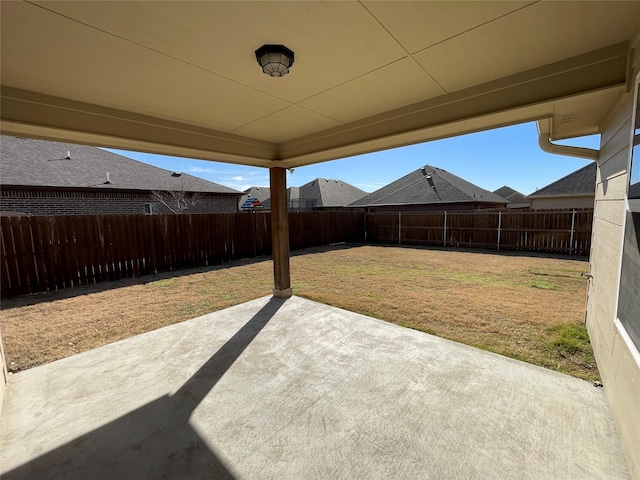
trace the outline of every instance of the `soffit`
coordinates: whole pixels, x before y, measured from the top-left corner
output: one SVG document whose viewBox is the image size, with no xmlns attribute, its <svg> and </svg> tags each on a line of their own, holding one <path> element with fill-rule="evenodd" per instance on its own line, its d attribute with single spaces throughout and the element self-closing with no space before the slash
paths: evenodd
<svg viewBox="0 0 640 480">
<path fill-rule="evenodd" d="M 275 158 L 297 164 L 316 161 L 460 133 L 472 123 L 475 129 L 562 113 L 557 98 L 580 98 L 583 114 L 563 127 L 560 136 L 597 130 L 606 105 L 595 97 L 603 89 L 617 90 L 626 78 L 624 47 L 604 56 L 581 55 L 630 39 L 640 17 L 640 2 L 126 2 L 2 2 L 2 44 L 3 128 L 13 133 L 166 153 L 266 166 Z M 255 62 L 254 49 L 265 43 L 282 43 L 295 50 L 296 58 L 291 74 L 278 80 L 264 76 Z M 486 103 L 501 104 L 488 96 L 492 89 L 503 89 L 511 100 L 492 110 L 471 108 L 481 92 Z M 397 111 L 431 111 L 437 105 L 438 115 L 426 115 L 413 122 L 393 122 Z M 545 66 L 577 56 L 580 60 L 552 71 L 556 82 L 543 82 Z M 516 97 L 514 87 L 528 83 L 549 93 L 546 97 L 534 98 L 522 87 Z M 369 139 L 363 148 L 362 128 L 383 141 Z M 561 80 L 581 84 L 573 90 L 559 87 Z M 595 80 L 584 83 L 576 80 L 587 74 Z"/>
<path fill-rule="evenodd" d="M 416 53 L 414 57 L 447 92 L 452 92 L 561 60 L 630 39 L 638 25 L 640 14 L 640 2 L 578 2 L 578 8 L 571 2 L 550 2 L 536 2 L 462 34 Z M 627 16 L 620 16 L 621 9 L 629 11 Z"/>
</svg>

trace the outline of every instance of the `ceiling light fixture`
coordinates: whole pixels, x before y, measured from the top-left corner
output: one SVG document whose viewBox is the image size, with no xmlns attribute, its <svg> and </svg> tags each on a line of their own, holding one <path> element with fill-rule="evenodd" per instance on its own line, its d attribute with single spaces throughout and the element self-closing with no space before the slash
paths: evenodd
<svg viewBox="0 0 640 480">
<path fill-rule="evenodd" d="M 264 73 L 272 77 L 281 77 L 288 74 L 291 67 L 294 61 L 294 52 L 282 45 L 264 45 L 255 51 L 256 58 Z"/>
</svg>

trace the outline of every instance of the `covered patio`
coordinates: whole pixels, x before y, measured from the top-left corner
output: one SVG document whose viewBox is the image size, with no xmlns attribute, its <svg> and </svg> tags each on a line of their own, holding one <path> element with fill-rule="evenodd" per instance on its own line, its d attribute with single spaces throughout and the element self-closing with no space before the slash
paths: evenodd
<svg viewBox="0 0 640 480">
<path fill-rule="evenodd" d="M 625 479 L 629 476 L 604 393 L 590 383 L 552 371 L 294 296 L 287 299 L 266 297 L 13 375 L 1 422 L 1 474 L 5 479 L 104 479 L 203 478 L 256 479 L 346 478 L 379 479 L 399 478 L 568 479 Z"/>
<path fill-rule="evenodd" d="M 640 64 L 640 2 L 499 2 L 69 2 L 9 1 L 1 3 L 1 133 L 262 167 L 270 169 L 274 272 L 273 299 L 264 299 L 21 373 L 2 383 L 2 468 L 7 478 L 81 478 L 90 468 L 93 478 L 201 478 L 204 470 L 219 478 L 626 478 L 621 446 L 631 475 L 640 479 L 640 456 L 636 447 L 640 433 L 640 368 L 614 326 L 626 189 L 634 77 Z M 286 171 L 295 167 L 529 121 L 538 121 L 542 149 L 599 161 L 587 324 L 612 411 L 600 390 L 583 381 L 292 297 L 286 200 Z M 296 53 L 289 75 L 279 78 L 266 77 L 255 59 L 257 49 L 279 43 Z M 601 151 L 557 146 L 555 140 L 602 133 Z M 611 419 L 619 430 L 620 446 Z"/>
<path fill-rule="evenodd" d="M 629 90 L 633 49 L 629 43 L 636 40 L 640 6 L 634 2 L 402 2 L 264 2 L 13 2 L 2 3 L 2 47 L 1 133 L 270 168 L 275 297 L 291 296 L 286 195 L 286 171 L 295 167 L 524 122 L 538 121 L 542 149 L 597 160 L 599 151 L 553 144 L 553 140 L 600 133 L 601 124 L 620 95 Z M 276 46 L 269 59 L 281 58 L 278 52 L 289 52 L 281 67 L 286 74 L 273 79 L 259 64 L 264 52 Z"/>
</svg>

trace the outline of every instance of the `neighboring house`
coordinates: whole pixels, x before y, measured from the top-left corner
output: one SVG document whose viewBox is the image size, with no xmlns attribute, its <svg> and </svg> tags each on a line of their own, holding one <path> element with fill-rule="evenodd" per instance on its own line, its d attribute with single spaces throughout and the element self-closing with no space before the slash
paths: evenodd
<svg viewBox="0 0 640 480">
<path fill-rule="evenodd" d="M 289 187 L 287 190 L 287 206 L 289 212 L 312 211 L 316 211 L 317 198 L 311 198 L 301 197 L 300 191 L 300 187 Z M 271 200 L 269 197 L 263 204 L 266 209 L 271 209 Z"/>
<path fill-rule="evenodd" d="M 348 183 L 339 180 L 320 178 L 315 179 L 299 188 L 299 194 L 300 198 L 316 200 L 315 210 L 322 210 L 342 208 L 354 202 L 367 195 L 366 192 Z"/>
<path fill-rule="evenodd" d="M 232 189 L 189 175 L 162 169 L 94 147 L 80 145 L 2 136 L 0 140 L 0 177 L 1 195 L 0 210 L 6 214 L 54 215 L 120 214 L 188 213 L 221 213 L 238 211 L 238 199 L 241 193 Z"/>
<path fill-rule="evenodd" d="M 508 186 L 504 186 L 492 192 L 495 194 L 503 198 L 509 202 L 506 206 L 510 210 L 523 209 L 530 208 L 530 201 L 521 193 L 515 190 Z"/>
<path fill-rule="evenodd" d="M 546 209 L 587 208 L 594 208 L 597 163 L 592 162 L 584 167 L 538 190 L 527 197 L 531 202 L 531 208 L 535 210 Z"/>
<path fill-rule="evenodd" d="M 485 190 L 442 169 L 428 165 L 416 170 L 349 205 L 349 207 L 363 207 L 369 212 L 431 211 L 456 210 L 468 210 L 504 208 L 508 201 L 489 191 Z"/>
<path fill-rule="evenodd" d="M 240 211 L 248 211 L 255 210 L 255 207 L 248 207 L 243 208 L 243 205 L 249 201 L 253 206 L 257 200 L 261 206 L 263 211 L 267 207 L 264 207 L 264 202 L 270 198 L 270 187 L 261 187 L 253 186 L 248 189 L 244 190 L 243 194 L 240 198 L 238 204 Z"/>
<path fill-rule="evenodd" d="M 299 187 L 291 187 L 287 189 L 287 198 L 289 211 L 307 211 L 340 209 L 365 196 L 366 192 L 348 183 L 338 180 L 322 178 L 317 178 Z M 270 199 L 264 202 L 265 208 L 270 208 Z"/>
</svg>

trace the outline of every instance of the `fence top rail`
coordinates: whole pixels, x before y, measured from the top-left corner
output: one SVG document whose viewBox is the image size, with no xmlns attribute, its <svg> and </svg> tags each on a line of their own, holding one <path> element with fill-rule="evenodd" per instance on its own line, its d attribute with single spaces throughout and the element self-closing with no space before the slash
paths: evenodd
<svg viewBox="0 0 640 480">
<path fill-rule="evenodd" d="M 390 212 L 367 212 L 367 215 L 374 216 L 393 216 L 397 217 L 398 213 L 405 215 L 417 216 L 440 215 L 446 214 L 449 215 L 495 215 L 499 214 L 506 215 L 529 215 L 554 214 L 589 213 L 594 213 L 594 208 L 570 208 L 568 209 L 554 209 L 519 211 L 501 210 L 453 210 L 431 211 L 412 211 Z"/>
</svg>

